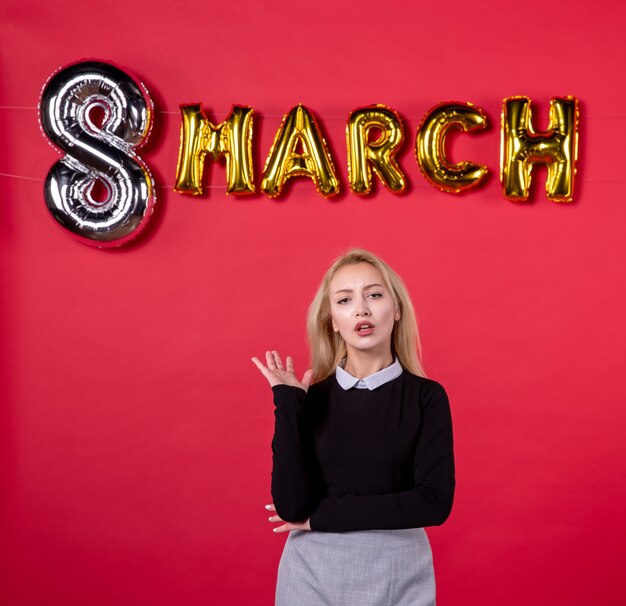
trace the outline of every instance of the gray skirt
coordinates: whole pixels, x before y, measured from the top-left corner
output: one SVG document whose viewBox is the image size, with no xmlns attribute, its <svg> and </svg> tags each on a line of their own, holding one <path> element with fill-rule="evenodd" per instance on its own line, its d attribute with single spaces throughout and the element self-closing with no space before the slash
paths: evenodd
<svg viewBox="0 0 626 606">
<path fill-rule="evenodd" d="M 278 570 L 275 606 L 435 606 L 435 581 L 431 549 L 426 533 L 423 528 L 398 530 L 375 530 L 341 533 L 295 530 L 290 532 L 284 547 Z"/>
</svg>

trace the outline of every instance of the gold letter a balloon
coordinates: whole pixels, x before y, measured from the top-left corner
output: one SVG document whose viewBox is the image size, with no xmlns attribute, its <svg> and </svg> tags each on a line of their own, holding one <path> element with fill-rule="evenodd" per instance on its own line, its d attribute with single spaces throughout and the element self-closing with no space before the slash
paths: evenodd
<svg viewBox="0 0 626 606">
<path fill-rule="evenodd" d="M 279 195 L 286 180 L 293 176 L 303 176 L 311 178 L 315 182 L 318 193 L 327 197 L 339 192 L 339 183 L 334 171 L 333 163 L 325 141 L 311 113 L 303 105 L 299 105 L 285 115 L 268 156 L 260 189 L 272 198 Z M 299 145 L 302 151 L 297 151 Z"/>
</svg>

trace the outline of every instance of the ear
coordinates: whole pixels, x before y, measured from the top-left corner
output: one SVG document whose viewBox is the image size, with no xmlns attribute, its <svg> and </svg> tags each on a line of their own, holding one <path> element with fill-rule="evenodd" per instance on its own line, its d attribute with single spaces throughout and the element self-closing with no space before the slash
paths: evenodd
<svg viewBox="0 0 626 606">
<path fill-rule="evenodd" d="M 331 324 L 334 332 L 338 332 L 339 329 L 338 328 L 334 319 L 331 315 Z"/>
<path fill-rule="evenodd" d="M 394 317 L 395 321 L 399 321 L 401 317 L 401 314 L 399 310 L 396 310 Z"/>
</svg>

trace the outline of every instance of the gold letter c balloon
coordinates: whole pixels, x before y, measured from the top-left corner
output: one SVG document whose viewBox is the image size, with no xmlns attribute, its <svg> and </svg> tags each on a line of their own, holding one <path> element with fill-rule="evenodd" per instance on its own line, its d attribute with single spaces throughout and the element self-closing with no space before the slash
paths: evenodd
<svg viewBox="0 0 626 606">
<path fill-rule="evenodd" d="M 420 169 L 425 177 L 432 185 L 445 192 L 452 193 L 459 193 L 477 186 L 484 178 L 488 171 L 487 167 L 464 161 L 454 164 L 447 160 L 445 152 L 445 139 L 450 128 L 457 128 L 469 133 L 486 128 L 486 117 L 481 109 L 468 102 L 452 102 L 437 105 L 426 114 L 418 129 L 416 140 L 416 156 Z"/>
</svg>

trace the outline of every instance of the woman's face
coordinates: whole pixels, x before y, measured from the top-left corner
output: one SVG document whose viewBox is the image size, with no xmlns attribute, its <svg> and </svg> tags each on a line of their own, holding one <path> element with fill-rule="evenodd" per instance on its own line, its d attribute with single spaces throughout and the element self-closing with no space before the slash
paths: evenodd
<svg viewBox="0 0 626 606">
<path fill-rule="evenodd" d="M 387 355 L 391 349 L 391 336 L 395 320 L 400 319 L 400 313 L 395 308 L 391 294 L 385 286 L 380 272 L 372 265 L 365 262 L 347 265 L 336 272 L 330 283 L 329 291 L 331 319 L 334 332 L 339 332 L 346 344 L 349 356 L 355 350 L 376 354 Z"/>
</svg>

